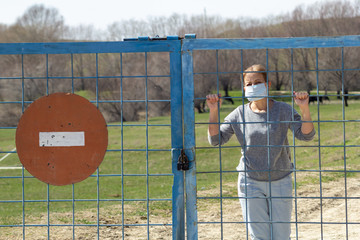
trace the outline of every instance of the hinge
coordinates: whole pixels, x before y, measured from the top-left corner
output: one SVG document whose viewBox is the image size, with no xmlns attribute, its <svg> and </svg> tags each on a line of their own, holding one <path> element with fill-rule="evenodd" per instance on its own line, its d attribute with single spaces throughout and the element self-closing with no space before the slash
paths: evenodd
<svg viewBox="0 0 360 240">
<path fill-rule="evenodd" d="M 177 168 L 180 172 L 180 170 L 184 171 L 189 170 L 189 162 L 188 158 L 185 153 L 184 148 L 183 150 L 182 148 L 181 153 L 178 159 L 177 166 Z"/>
</svg>

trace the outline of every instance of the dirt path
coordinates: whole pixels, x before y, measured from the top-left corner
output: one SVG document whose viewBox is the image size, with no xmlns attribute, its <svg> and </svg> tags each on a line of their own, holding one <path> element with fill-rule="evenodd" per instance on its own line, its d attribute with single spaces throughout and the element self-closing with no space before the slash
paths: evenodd
<svg viewBox="0 0 360 240">
<path fill-rule="evenodd" d="M 313 185 L 300 187 L 297 193 L 299 198 L 296 203 L 297 214 L 295 216 L 295 207 L 292 221 L 295 222 L 297 217 L 298 224 L 292 223 L 292 239 L 311 240 L 324 239 L 328 240 L 351 239 L 358 240 L 360 235 L 360 224 L 350 224 L 355 222 L 360 223 L 360 199 L 323 199 L 321 204 L 319 198 L 311 199 L 306 199 L 302 197 L 320 197 L 319 186 Z M 241 211 L 238 200 L 234 199 L 228 200 L 224 198 L 222 206 L 222 218 L 224 222 L 222 232 L 220 223 L 210 224 L 205 224 L 211 222 L 221 222 L 220 202 L 216 200 L 198 200 L 198 219 L 200 223 L 198 229 L 199 239 L 213 240 L 221 238 L 221 231 L 223 239 L 246 239 L 246 228 L 244 223 L 235 223 L 243 221 Z M 172 239 L 171 216 L 171 211 L 160 210 L 150 215 L 150 224 L 159 223 L 159 226 L 150 226 L 149 239 Z M 51 224 L 67 224 L 71 226 L 49 227 L 50 239 L 73 239 L 72 213 L 52 213 L 50 219 Z M 100 209 L 100 224 L 122 224 L 121 206 L 113 206 Z M 322 193 L 324 197 L 345 197 L 344 182 L 323 183 Z M 130 226 L 124 228 L 125 239 L 147 239 L 147 226 Z M 122 228 L 115 226 L 99 227 L 100 239 L 122 239 Z M 97 239 L 97 226 L 89 227 L 75 227 L 75 238 L 80 240 Z M 47 239 L 48 227 L 26 227 L 26 239 Z M 97 209 L 90 210 L 76 213 L 76 219 L 84 224 L 97 224 Z M 22 228 L 1 228 L 0 239 L 22 239 Z M 360 198 L 360 180 L 352 178 L 347 183 L 347 197 Z M 123 221 L 127 224 L 147 224 L 146 216 L 140 217 L 130 213 Z M 35 218 L 26 218 L 27 224 L 47 224 L 47 216 L 43 215 Z M 128 205 L 125 210 L 129 212 L 136 211 L 137 205 Z M 208 191 L 206 195 L 216 195 L 216 191 Z M 349 224 L 338 224 L 339 222 L 346 223 L 346 217 Z M 321 224 L 321 215 L 323 224 Z"/>
</svg>

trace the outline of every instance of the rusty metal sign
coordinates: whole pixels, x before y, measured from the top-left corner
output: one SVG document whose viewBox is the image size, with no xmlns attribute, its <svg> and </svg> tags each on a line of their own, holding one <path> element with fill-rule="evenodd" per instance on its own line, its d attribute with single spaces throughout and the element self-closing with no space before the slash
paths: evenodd
<svg viewBox="0 0 360 240">
<path fill-rule="evenodd" d="M 63 93 L 55 93 L 50 95 L 42 97 L 34 102 L 26 109 L 19 122 L 16 133 L 16 146 L 18 155 L 21 162 L 28 172 L 43 182 L 58 186 L 72 184 L 84 180 L 96 171 L 96 170 L 101 163 L 105 155 L 108 143 L 108 134 L 106 122 L 98 109 L 86 99 L 75 94 Z"/>
</svg>

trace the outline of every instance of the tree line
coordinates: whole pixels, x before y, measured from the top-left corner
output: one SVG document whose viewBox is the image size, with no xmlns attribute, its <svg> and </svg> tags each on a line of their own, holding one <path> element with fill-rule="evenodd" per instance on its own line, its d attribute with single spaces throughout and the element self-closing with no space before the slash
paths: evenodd
<svg viewBox="0 0 360 240">
<path fill-rule="evenodd" d="M 245 18 L 229 19 L 217 16 L 209 16 L 205 13 L 193 16 L 174 14 L 169 17 L 150 17 L 146 20 L 130 20 L 115 22 L 105 30 L 99 30 L 90 25 L 67 26 L 63 17 L 57 9 L 45 7 L 44 5 L 33 5 L 11 25 L 0 24 L 0 43 L 29 42 L 100 41 L 120 41 L 127 37 L 181 35 L 188 33 L 196 33 L 197 38 L 255 38 L 360 35 L 360 1 L 339 1 L 320 2 L 305 6 L 301 5 L 290 12 L 282 15 L 260 18 Z M 84 91 L 91 95 L 96 93 L 96 82 L 94 78 L 97 74 L 101 77 L 98 83 L 99 98 L 105 101 L 100 107 L 108 121 L 133 121 L 143 118 L 145 110 L 151 116 L 168 115 L 171 104 L 167 101 L 170 97 L 170 84 L 169 79 L 160 75 L 169 75 L 169 55 L 161 53 L 153 53 L 145 55 L 144 53 L 122 54 L 99 54 L 97 70 L 95 54 L 56 55 L 50 56 L 39 55 L 17 56 L 0 56 L 0 101 L 20 101 L 22 88 L 20 78 L 24 73 L 24 101 L 32 101 L 46 94 L 46 92 L 71 91 L 71 81 L 75 76 L 74 87 L 75 92 Z M 194 59 L 195 81 L 196 108 L 203 112 L 203 98 L 208 92 L 216 91 L 217 85 L 228 97 L 230 89 L 241 89 L 240 71 L 250 65 L 256 63 L 268 64 L 269 78 L 275 90 L 290 90 L 292 86 L 298 90 L 313 91 L 317 89 L 321 91 L 336 91 L 340 93 L 358 90 L 360 60 L 358 62 L 359 48 L 334 49 L 329 49 L 257 50 L 231 51 L 227 50 L 194 52 Z M 9 104 L 1 104 L 0 119 L 2 125 L 15 126 L 21 114 L 21 106 L 14 107 Z M 123 104 L 107 102 L 107 100 L 121 100 L 126 100 Z M 162 100 L 150 102 L 146 106 L 144 102 L 146 96 L 151 100 Z M 289 70 L 293 67 L 296 72 L 291 76 Z M 144 82 L 145 70 L 150 77 Z M 216 71 L 222 72 L 217 75 L 206 74 Z M 355 69 L 341 72 L 342 64 L 345 69 Z M 317 66 L 324 71 L 319 72 L 315 71 Z M 120 74 L 127 77 L 120 81 Z M 48 83 L 43 79 L 50 76 Z"/>
</svg>

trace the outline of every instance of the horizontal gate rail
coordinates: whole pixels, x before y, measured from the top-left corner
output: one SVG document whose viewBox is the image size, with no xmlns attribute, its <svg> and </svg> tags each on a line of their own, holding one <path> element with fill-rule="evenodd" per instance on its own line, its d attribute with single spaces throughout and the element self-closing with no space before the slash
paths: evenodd
<svg viewBox="0 0 360 240">
<path fill-rule="evenodd" d="M 183 39 L 182 51 L 205 50 L 215 50 L 258 49 L 286 49 L 309 48 L 323 48 L 346 47 L 360 47 L 360 35 L 355 35 L 353 36 L 325 37 L 305 37 L 283 38 L 262 38 L 240 39 Z"/>
<path fill-rule="evenodd" d="M 50 43 L 0 43 L 0 55 L 27 54 L 77 54 L 100 53 L 123 53 L 146 52 L 172 52 L 179 51 L 179 41 L 169 40 L 165 42 L 163 41 L 150 41 L 128 42 L 72 42 Z"/>
</svg>

